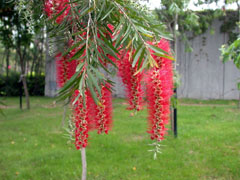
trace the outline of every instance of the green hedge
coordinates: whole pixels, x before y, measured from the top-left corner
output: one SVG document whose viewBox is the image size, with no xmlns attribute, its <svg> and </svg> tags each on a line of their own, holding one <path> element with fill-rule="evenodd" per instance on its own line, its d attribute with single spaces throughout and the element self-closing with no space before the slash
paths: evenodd
<svg viewBox="0 0 240 180">
<path fill-rule="evenodd" d="M 19 83 L 20 75 L 21 74 L 15 73 L 9 73 L 11 74 L 7 77 L 4 75 L 0 75 L 0 96 L 19 96 L 20 88 Z M 44 96 L 44 92 L 45 76 L 41 75 L 37 75 L 39 76 L 31 76 L 33 77 L 27 76 L 27 78 L 28 88 L 30 96 Z M 21 86 L 22 84 L 22 83 L 20 84 Z M 24 94 L 24 91 L 23 92 Z"/>
</svg>

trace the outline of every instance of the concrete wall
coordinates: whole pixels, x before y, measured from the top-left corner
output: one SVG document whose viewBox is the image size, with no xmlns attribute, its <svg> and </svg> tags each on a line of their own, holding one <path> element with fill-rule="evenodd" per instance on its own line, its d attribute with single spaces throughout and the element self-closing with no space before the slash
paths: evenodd
<svg viewBox="0 0 240 180">
<path fill-rule="evenodd" d="M 181 76 L 181 85 L 178 90 L 178 96 L 182 98 L 210 99 L 239 99 L 239 93 L 236 84 L 238 78 L 240 78 L 240 72 L 231 61 L 224 64 L 221 62 L 220 57 L 221 53 L 219 49 L 221 45 L 227 42 L 227 35 L 220 32 L 220 28 L 221 22 L 217 20 L 213 22 L 212 27 L 215 31 L 215 33 L 211 35 L 210 30 L 204 34 L 194 38 L 190 43 L 194 51 L 186 54 L 184 44 L 180 42 L 178 48 L 178 64 L 179 64 L 177 68 Z"/>
<path fill-rule="evenodd" d="M 48 43 L 47 41 L 46 50 L 46 55 L 45 72 L 45 96 L 50 97 L 55 97 L 57 93 L 57 89 L 56 76 L 56 65 L 55 58 L 51 57 L 48 52 L 49 52 L 49 48 Z"/>
</svg>

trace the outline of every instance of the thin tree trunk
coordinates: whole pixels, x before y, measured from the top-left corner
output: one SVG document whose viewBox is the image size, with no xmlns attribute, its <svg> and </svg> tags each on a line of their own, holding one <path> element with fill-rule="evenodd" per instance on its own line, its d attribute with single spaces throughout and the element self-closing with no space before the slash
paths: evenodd
<svg viewBox="0 0 240 180">
<path fill-rule="evenodd" d="M 172 31 L 173 35 L 174 46 L 175 58 L 174 69 L 176 72 L 177 68 L 177 39 L 178 41 L 177 36 L 177 32 L 178 28 L 177 30 L 178 22 L 178 15 L 176 12 L 175 17 Z M 171 127 L 173 131 L 175 137 L 177 137 L 177 107 L 173 107 L 171 113 L 172 113 L 171 116 L 171 126 L 173 127 Z M 174 91 L 175 97 L 177 101 L 177 86 Z"/>
<path fill-rule="evenodd" d="M 26 77 L 24 74 L 22 77 L 22 81 L 24 89 L 25 97 L 26 99 L 27 109 L 30 109 L 30 102 L 28 89 L 27 84 Z"/>
<path fill-rule="evenodd" d="M 178 14 L 175 15 L 174 27 L 172 28 L 174 28 L 173 33 L 174 48 L 175 56 L 175 60 L 174 67 L 176 71 L 177 67 L 177 33 L 178 19 Z"/>
<path fill-rule="evenodd" d="M 87 165 L 86 156 L 86 152 L 85 148 L 82 148 L 81 150 L 82 164 L 82 180 L 86 180 L 87 176 Z"/>
<path fill-rule="evenodd" d="M 6 72 L 8 78 L 9 75 L 9 59 L 10 53 L 10 49 L 9 48 L 5 51 L 7 51 L 6 54 Z"/>
<path fill-rule="evenodd" d="M 34 76 L 33 75 L 33 72 L 35 67 L 35 63 L 36 59 L 35 52 L 33 53 L 34 55 L 33 56 L 31 68 L 30 73 L 30 77 Z"/>
<path fill-rule="evenodd" d="M 23 84 L 25 96 L 27 107 L 27 109 L 30 109 L 30 103 L 29 94 L 28 90 L 26 77 L 25 75 L 25 71 L 24 60 L 26 49 L 24 49 L 23 55 L 21 52 L 20 46 L 18 49 L 17 47 L 17 51 L 19 56 L 21 68 L 21 79 Z"/>
</svg>

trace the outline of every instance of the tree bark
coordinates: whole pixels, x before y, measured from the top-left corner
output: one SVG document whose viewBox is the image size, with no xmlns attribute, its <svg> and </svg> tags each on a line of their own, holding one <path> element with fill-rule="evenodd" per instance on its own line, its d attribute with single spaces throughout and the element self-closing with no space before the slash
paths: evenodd
<svg viewBox="0 0 240 180">
<path fill-rule="evenodd" d="M 21 47 L 17 48 L 17 52 L 19 56 L 21 69 L 21 79 L 23 84 L 25 96 L 26 101 L 27 109 L 30 109 L 30 102 L 28 89 L 27 84 L 25 73 L 25 65 L 24 60 L 26 51 L 26 47 L 24 50 L 22 55 L 22 53 L 20 48 Z"/>
<path fill-rule="evenodd" d="M 82 164 L 82 180 L 86 180 L 87 176 L 87 165 L 86 156 L 86 152 L 85 148 L 82 148 L 81 150 Z"/>
<path fill-rule="evenodd" d="M 22 77 L 22 81 L 24 89 L 25 96 L 26 100 L 27 109 L 30 109 L 30 102 L 28 89 L 27 84 L 26 77 L 24 74 Z"/>
<path fill-rule="evenodd" d="M 6 49 L 6 74 L 8 78 L 9 75 L 9 59 L 10 53 L 10 49 L 8 49 L 10 48 Z"/>
<path fill-rule="evenodd" d="M 176 72 L 177 68 L 177 40 L 178 42 L 177 33 L 178 19 L 178 15 L 176 12 L 174 19 L 173 28 L 170 30 L 172 30 L 174 46 L 175 58 L 174 69 Z M 173 130 L 175 138 L 176 136 L 177 138 L 177 107 L 173 107 L 175 108 L 171 108 L 171 129 Z M 174 94 L 174 95 L 177 101 L 177 87 L 175 87 Z"/>
</svg>

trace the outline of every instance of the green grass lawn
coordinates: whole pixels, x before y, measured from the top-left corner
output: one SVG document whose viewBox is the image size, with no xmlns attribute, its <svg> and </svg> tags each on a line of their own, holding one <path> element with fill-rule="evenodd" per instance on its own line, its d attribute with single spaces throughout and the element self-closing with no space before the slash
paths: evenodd
<svg viewBox="0 0 240 180">
<path fill-rule="evenodd" d="M 240 180 L 240 111 L 237 107 L 237 101 L 211 101 L 181 100 L 178 111 L 178 138 L 174 139 L 171 132 L 163 143 L 162 151 L 157 160 L 153 160 L 153 154 L 149 152 L 151 140 L 146 132 L 147 128 L 147 116 L 146 109 L 138 113 L 135 117 L 130 116 L 130 111 L 125 110 L 126 106 L 121 99 L 116 99 L 114 103 L 114 125 L 112 131 L 107 135 L 99 135 L 95 132 L 91 132 L 87 149 L 88 175 L 88 180 L 198 180 Z M 8 107 L 3 109 L 6 117 L 0 116 L 0 180 L 13 180 L 17 179 L 26 180 L 75 180 L 80 179 L 81 171 L 81 158 L 80 151 L 75 150 L 74 145 L 68 142 L 66 131 L 61 128 L 61 124 L 63 109 L 61 104 L 54 105 L 53 99 L 36 97 L 30 99 L 32 108 L 30 111 L 18 109 L 18 98 L 12 98 L 2 99 Z"/>
</svg>

